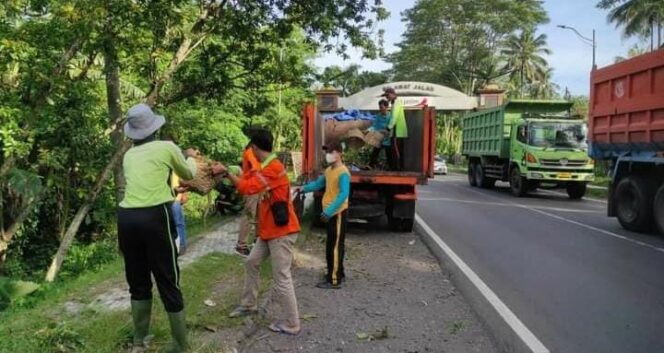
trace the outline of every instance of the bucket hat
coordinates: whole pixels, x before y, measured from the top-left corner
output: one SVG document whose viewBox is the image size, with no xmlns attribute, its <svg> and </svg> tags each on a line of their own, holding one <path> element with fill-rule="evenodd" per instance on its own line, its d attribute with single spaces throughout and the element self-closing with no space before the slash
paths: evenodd
<svg viewBox="0 0 664 353">
<path fill-rule="evenodd" d="M 141 103 L 130 108 L 127 114 L 128 118 L 123 130 L 126 136 L 133 140 L 142 140 L 150 136 L 165 124 L 165 117 L 160 115 L 155 114 L 147 104 Z"/>
</svg>

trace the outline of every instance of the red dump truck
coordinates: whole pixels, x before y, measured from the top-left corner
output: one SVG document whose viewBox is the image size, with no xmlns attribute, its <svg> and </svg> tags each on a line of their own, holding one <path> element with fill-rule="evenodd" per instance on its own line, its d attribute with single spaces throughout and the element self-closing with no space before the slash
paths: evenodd
<svg viewBox="0 0 664 353">
<path fill-rule="evenodd" d="M 664 49 L 636 57 L 610 66 L 595 70 L 591 73 L 591 87 L 589 121 L 589 155 L 596 160 L 610 160 L 612 180 L 609 189 L 608 216 L 616 218 L 625 229 L 642 232 L 655 228 L 664 233 Z"/>
<path fill-rule="evenodd" d="M 413 229 L 417 196 L 416 185 L 426 184 L 428 179 L 433 177 L 436 128 L 435 123 L 435 109 L 427 107 L 414 109 L 406 109 L 406 118 L 409 134 L 405 147 L 405 171 L 361 170 L 351 170 L 351 188 L 349 208 L 349 218 L 367 220 L 371 222 L 379 221 L 385 215 L 392 230 L 409 232 Z M 323 114 L 339 112 L 334 103 L 329 103 L 337 99 L 332 95 L 318 95 L 317 104 L 306 104 L 303 110 L 302 120 L 302 181 L 310 181 L 316 179 L 325 169 L 322 147 L 325 143 Z M 322 211 L 322 193 L 314 193 L 314 208 L 317 215 Z"/>
</svg>

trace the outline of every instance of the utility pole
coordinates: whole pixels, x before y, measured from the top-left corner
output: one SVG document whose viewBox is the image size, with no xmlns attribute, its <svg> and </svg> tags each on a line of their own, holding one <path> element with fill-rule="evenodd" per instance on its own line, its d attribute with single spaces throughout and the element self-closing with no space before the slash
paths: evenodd
<svg viewBox="0 0 664 353">
<path fill-rule="evenodd" d="M 568 29 L 574 32 L 585 44 L 590 45 L 591 45 L 593 50 L 592 53 L 592 64 L 593 70 L 597 68 L 596 61 L 596 51 L 597 47 L 596 40 L 596 31 L 594 28 L 592 31 L 592 39 L 589 38 L 583 35 L 577 30 L 573 27 L 563 25 L 556 26 L 562 29 Z"/>
</svg>

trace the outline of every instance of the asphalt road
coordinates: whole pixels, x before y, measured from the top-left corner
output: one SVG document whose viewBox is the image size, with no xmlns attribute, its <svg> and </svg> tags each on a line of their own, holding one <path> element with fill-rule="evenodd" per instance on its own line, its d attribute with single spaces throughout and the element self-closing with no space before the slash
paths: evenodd
<svg viewBox="0 0 664 353">
<path fill-rule="evenodd" d="M 418 190 L 417 213 L 482 279 L 541 341 L 551 352 L 594 353 L 664 352 L 664 237 L 654 234 L 644 235 L 624 231 L 614 219 L 606 217 L 606 204 L 596 200 L 571 201 L 566 195 L 542 190 L 526 198 L 511 197 L 507 184 L 500 183 L 492 190 L 471 188 L 463 175 L 441 176 Z"/>
</svg>

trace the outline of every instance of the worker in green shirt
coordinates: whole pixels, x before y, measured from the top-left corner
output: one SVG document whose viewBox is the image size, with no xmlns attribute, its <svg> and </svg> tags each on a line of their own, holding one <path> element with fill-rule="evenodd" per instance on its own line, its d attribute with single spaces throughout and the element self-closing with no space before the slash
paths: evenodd
<svg viewBox="0 0 664 353">
<path fill-rule="evenodd" d="M 391 119 L 388 125 L 388 130 L 392 135 L 394 139 L 393 145 L 395 158 L 397 159 L 396 163 L 398 170 L 403 171 L 404 169 L 405 153 L 405 141 L 408 137 L 408 129 L 405 117 L 404 104 L 403 100 L 398 98 L 394 88 L 389 87 L 384 89 L 384 93 L 382 96 L 387 98 L 387 99 L 391 104 Z"/>
<path fill-rule="evenodd" d="M 131 297 L 131 307 L 134 329 L 132 353 L 147 352 L 146 346 L 151 318 L 152 298 L 152 277 L 154 277 L 163 304 L 168 315 L 173 341 L 167 351 L 172 353 L 185 351 L 187 346 L 183 298 L 179 285 L 180 274 L 177 260 L 176 229 L 171 206 L 174 198 L 168 180 L 171 173 L 177 174 L 182 180 L 192 180 L 196 173 L 196 163 L 193 158 L 198 152 L 193 149 L 187 149 L 184 154 L 173 142 L 156 140 L 155 135 L 165 122 L 165 118 L 155 114 L 147 104 L 139 104 L 129 109 L 127 122 L 124 127 L 125 135 L 133 141 L 133 147 L 126 152 L 123 161 L 123 168 L 126 181 L 126 190 L 118 211 L 118 230 L 119 246 L 123 256 L 125 267 L 125 274 Z"/>
</svg>

